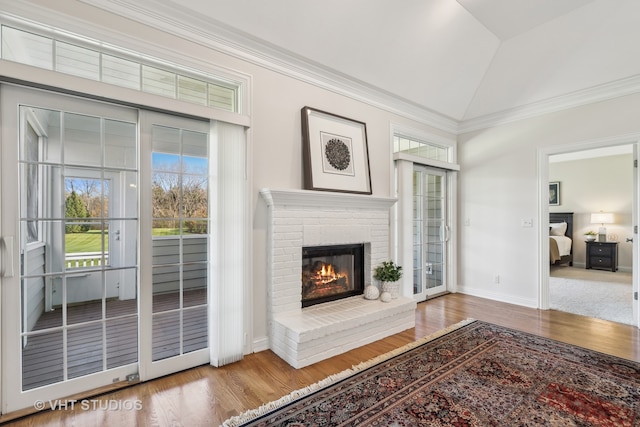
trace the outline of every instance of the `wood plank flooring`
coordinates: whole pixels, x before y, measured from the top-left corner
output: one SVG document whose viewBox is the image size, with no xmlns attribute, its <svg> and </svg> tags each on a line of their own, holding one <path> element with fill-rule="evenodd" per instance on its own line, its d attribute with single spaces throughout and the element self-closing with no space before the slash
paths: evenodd
<svg viewBox="0 0 640 427">
<path fill-rule="evenodd" d="M 416 313 L 416 327 L 302 369 L 295 370 L 269 350 L 246 356 L 242 361 L 218 369 L 207 365 L 162 378 L 93 397 L 106 409 L 84 410 L 77 405 L 72 409 L 40 412 L 11 422 L 10 426 L 84 426 L 89 425 L 112 426 L 215 426 L 232 416 L 270 401 L 336 373 L 468 318 L 474 318 L 517 329 L 640 362 L 640 331 L 636 327 L 551 310 L 542 311 L 459 294 L 450 294 L 419 304 Z M 111 401 L 121 405 L 140 401 L 141 410 L 107 410 Z M 10 414 L 0 418 L 0 422 L 11 418 Z"/>
</svg>

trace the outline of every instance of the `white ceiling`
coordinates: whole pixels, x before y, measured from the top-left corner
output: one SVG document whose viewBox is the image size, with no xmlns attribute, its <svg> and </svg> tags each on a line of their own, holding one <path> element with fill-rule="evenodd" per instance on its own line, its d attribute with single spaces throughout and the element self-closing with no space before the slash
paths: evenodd
<svg viewBox="0 0 640 427">
<path fill-rule="evenodd" d="M 640 75 L 640 0 L 630 0 L 293 0 L 84 0 L 99 7 L 108 3 L 129 4 L 138 11 L 146 10 L 150 16 L 161 14 L 165 22 L 175 21 L 204 33 L 219 33 L 240 43 L 250 42 L 254 50 L 263 47 L 268 52 L 308 64 L 315 71 L 324 70 L 373 88 L 431 112 L 462 122 L 590 90 Z"/>
</svg>

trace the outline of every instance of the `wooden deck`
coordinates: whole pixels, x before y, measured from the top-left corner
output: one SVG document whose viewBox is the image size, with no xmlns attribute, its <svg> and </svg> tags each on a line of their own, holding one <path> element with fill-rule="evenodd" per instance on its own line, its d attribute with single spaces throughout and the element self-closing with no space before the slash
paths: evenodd
<svg viewBox="0 0 640 427">
<path fill-rule="evenodd" d="M 102 321 L 102 307 L 100 301 L 67 307 L 67 355 L 69 379 L 108 369 L 138 362 L 138 321 L 136 300 L 115 300 L 106 302 L 106 320 Z M 23 351 L 23 391 L 53 383 L 63 381 L 63 350 L 62 309 L 42 314 L 36 323 L 32 332 L 43 331 L 43 333 L 29 336 L 26 346 Z M 153 361 L 180 355 L 180 343 L 179 312 L 173 310 L 179 306 L 179 293 L 173 292 L 154 296 L 153 309 Z M 207 347 L 207 307 L 200 304 L 206 304 L 207 298 L 205 289 L 184 291 L 183 303 L 185 307 L 192 307 L 183 312 L 183 353 L 189 352 Z M 102 341 L 104 331 L 106 340 Z M 106 355 L 103 347 L 106 343 Z"/>
</svg>

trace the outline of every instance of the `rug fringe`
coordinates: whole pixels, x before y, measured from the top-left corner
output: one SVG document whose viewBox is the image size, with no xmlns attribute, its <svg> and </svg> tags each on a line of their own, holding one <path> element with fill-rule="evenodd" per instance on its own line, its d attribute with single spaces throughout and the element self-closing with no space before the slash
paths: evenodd
<svg viewBox="0 0 640 427">
<path fill-rule="evenodd" d="M 265 404 L 255 409 L 249 410 L 239 415 L 231 417 L 220 426 L 225 427 L 237 427 L 291 402 L 337 382 L 380 363 L 449 333 L 475 321 L 475 319 L 469 318 L 447 327 L 432 334 L 376 357 L 361 363 L 343 371 L 329 376 L 320 381 L 303 388 L 296 390 L 285 396 L 277 400 Z"/>
</svg>

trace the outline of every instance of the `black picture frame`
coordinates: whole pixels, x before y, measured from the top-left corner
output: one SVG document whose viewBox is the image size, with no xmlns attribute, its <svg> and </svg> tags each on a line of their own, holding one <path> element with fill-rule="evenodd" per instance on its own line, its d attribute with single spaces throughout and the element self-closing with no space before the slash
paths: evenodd
<svg viewBox="0 0 640 427">
<path fill-rule="evenodd" d="M 301 109 L 302 127 L 304 179 L 304 188 L 310 190 L 329 191 L 366 194 L 372 194 L 366 127 L 366 123 L 306 106 Z"/>
<path fill-rule="evenodd" d="M 550 182 L 549 185 L 549 205 L 552 206 L 556 206 L 560 205 L 560 182 Z"/>
</svg>

